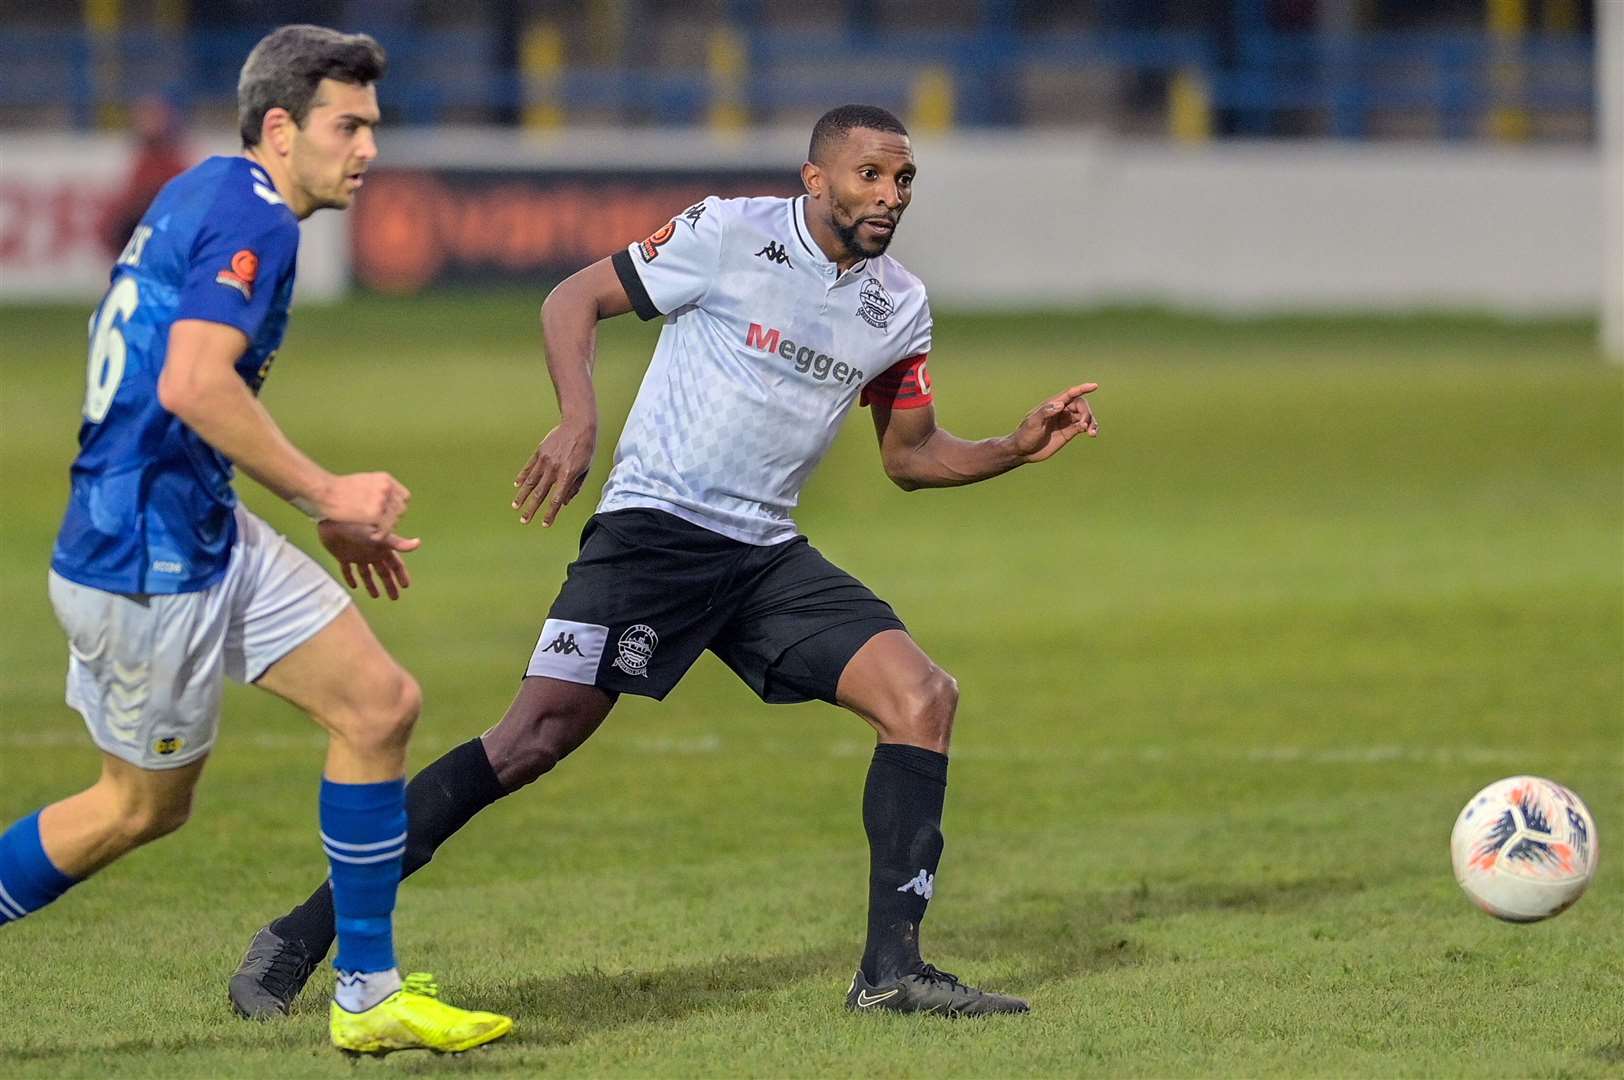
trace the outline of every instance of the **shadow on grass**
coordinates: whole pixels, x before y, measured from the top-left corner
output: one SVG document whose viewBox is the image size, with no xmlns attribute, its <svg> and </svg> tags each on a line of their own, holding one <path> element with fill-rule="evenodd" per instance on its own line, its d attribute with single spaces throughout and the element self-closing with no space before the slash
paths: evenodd
<svg viewBox="0 0 1624 1080">
<path fill-rule="evenodd" d="M 1151 962 L 1151 958 L 1134 937 L 1133 927 L 1142 920 L 1167 918 L 1190 913 L 1280 913 L 1314 906 L 1324 900 L 1360 891 L 1364 885 L 1349 876 L 1327 876 L 1251 886 L 1209 882 L 1152 885 L 1148 880 L 1127 891 L 1067 893 L 1055 890 L 1031 890 L 1008 897 L 1000 906 L 1000 918 L 987 924 L 937 928 L 932 937 L 956 957 L 983 958 L 1016 968 L 1006 990 L 1029 994 L 1046 984 L 1074 976 Z"/>
<path fill-rule="evenodd" d="M 953 927 L 927 928 L 926 951 L 971 961 L 983 958 L 1015 973 L 999 988 L 1026 994 L 1059 980 L 1157 961 L 1133 936 L 1134 923 L 1196 911 L 1279 912 L 1312 906 L 1326 898 L 1355 892 L 1362 886 L 1347 877 L 1324 877 L 1269 886 L 1237 887 L 1231 884 L 1188 883 L 1175 888 L 1142 885 L 1127 891 L 1066 895 L 1054 892 L 1023 893 L 1000 906 L 995 915 Z M 544 979 L 520 980 L 482 1001 L 481 1005 L 524 1018 L 514 1042 L 539 1046 L 569 1044 L 600 1032 L 634 1024 L 678 1020 L 696 1015 L 719 1016 L 770 1009 L 772 995 L 811 981 L 827 982 L 826 1003 L 830 1012 L 839 1009 L 859 952 L 858 927 L 850 941 L 781 955 L 747 955 L 645 971 L 610 973 L 595 970 Z M 479 1069 L 478 1058 L 459 1060 L 459 1067 Z M 973 984 L 979 979 L 968 966 L 963 973 Z"/>
<path fill-rule="evenodd" d="M 1362 889 L 1356 879 L 1335 876 L 1245 887 L 1227 883 L 1188 882 L 1173 886 L 1142 883 L 1134 889 L 1103 892 L 1024 891 L 1005 898 L 990 915 L 941 926 L 926 925 L 926 952 L 976 964 L 982 960 L 1014 973 L 995 988 L 1030 995 L 1050 983 L 1083 975 L 1162 961 L 1134 939 L 1135 923 L 1195 912 L 1277 913 L 1305 908 Z M 838 1010 L 860 950 L 860 927 L 854 927 L 850 941 L 778 955 L 745 955 L 651 970 L 610 973 L 593 970 L 553 977 L 511 981 L 481 996 L 480 1006 L 519 1017 L 520 1026 L 505 1044 L 539 1049 L 570 1044 L 600 1032 L 643 1023 L 764 1011 L 773 995 L 810 981 L 825 981 L 827 1010 Z M 86 1047 L 100 1053 L 192 1049 L 207 1045 L 227 1049 L 235 1040 L 217 1029 L 182 1042 L 139 1037 Z M 416 1057 L 401 1062 L 412 1072 L 422 1067 L 457 1072 L 511 1068 L 500 1052 L 450 1058 Z M 19 1062 L 59 1056 L 61 1047 L 7 1047 L 0 1043 L 4 1058 Z M 295 1015 L 326 1013 L 326 1001 L 311 988 L 295 1005 Z M 1604 1061 L 1621 1052 L 1614 1043 L 1597 1051 Z M 967 964 L 962 973 L 972 983 L 979 981 L 975 969 Z"/>
</svg>

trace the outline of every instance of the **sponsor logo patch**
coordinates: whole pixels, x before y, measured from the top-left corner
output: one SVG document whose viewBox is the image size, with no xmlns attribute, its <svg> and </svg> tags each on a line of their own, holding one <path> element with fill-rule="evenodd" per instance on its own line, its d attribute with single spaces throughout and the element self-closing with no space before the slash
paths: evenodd
<svg viewBox="0 0 1624 1080">
<path fill-rule="evenodd" d="M 640 242 L 639 249 L 642 258 L 645 263 L 651 263 L 656 259 L 659 253 L 659 248 L 669 241 L 675 230 L 676 219 L 672 219 L 649 237 Z"/>
<path fill-rule="evenodd" d="M 658 635 L 652 628 L 644 624 L 635 624 L 627 629 L 621 636 L 618 642 L 619 654 L 613 662 L 613 666 L 629 675 L 646 678 L 648 665 L 658 644 Z"/>
<path fill-rule="evenodd" d="M 241 249 L 232 256 L 229 268 L 218 272 L 215 282 L 233 288 L 240 292 L 245 300 L 251 300 L 253 288 L 259 265 L 258 256 L 251 250 Z"/>
<path fill-rule="evenodd" d="M 783 337 L 781 330 L 751 323 L 746 333 L 745 347 L 776 355 L 792 364 L 796 371 L 820 382 L 831 379 L 834 384 L 845 386 L 862 383 L 866 375 L 863 371 L 818 350 Z"/>
<path fill-rule="evenodd" d="M 861 287 L 857 314 L 873 327 L 885 330 L 894 311 L 894 302 L 885 288 L 875 278 L 868 278 Z"/>
</svg>

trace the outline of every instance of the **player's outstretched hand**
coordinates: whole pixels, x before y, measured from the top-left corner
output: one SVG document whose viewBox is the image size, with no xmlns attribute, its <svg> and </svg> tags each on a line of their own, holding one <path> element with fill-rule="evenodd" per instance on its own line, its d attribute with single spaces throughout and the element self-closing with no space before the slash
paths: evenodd
<svg viewBox="0 0 1624 1080">
<path fill-rule="evenodd" d="M 542 520 L 543 527 L 550 526 L 562 508 L 572 500 L 582 487 L 590 470 L 595 448 L 596 426 L 565 422 L 560 424 L 546 435 L 515 478 L 516 491 L 511 506 L 519 512 L 521 524 L 528 524 L 545 502 L 547 508 Z"/>
<path fill-rule="evenodd" d="M 1064 445 L 1080 434 L 1098 437 L 1098 424 L 1086 399 L 1087 395 L 1099 388 L 1097 383 L 1085 383 L 1071 387 L 1041 404 L 1025 417 L 1011 437 L 1015 451 L 1027 462 L 1043 461 L 1057 453 Z"/>
<path fill-rule="evenodd" d="M 357 575 L 372 598 L 380 597 L 379 581 L 390 599 L 397 600 L 401 590 L 410 587 L 410 578 L 400 553 L 416 550 L 422 542 L 417 538 L 403 538 L 392 533 L 380 540 L 372 539 L 366 525 L 325 520 L 318 523 L 317 530 L 322 544 L 338 561 L 346 584 L 352 589 L 359 588 Z"/>
<path fill-rule="evenodd" d="M 383 472 L 336 475 L 315 498 L 315 515 L 319 520 L 364 526 L 366 539 L 380 542 L 392 535 L 396 522 L 405 513 L 411 493 L 391 475 Z"/>
</svg>

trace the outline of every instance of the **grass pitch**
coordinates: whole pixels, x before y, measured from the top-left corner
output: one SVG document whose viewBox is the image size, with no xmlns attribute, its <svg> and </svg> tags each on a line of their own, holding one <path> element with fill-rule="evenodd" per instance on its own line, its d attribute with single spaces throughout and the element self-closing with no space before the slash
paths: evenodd
<svg viewBox="0 0 1624 1080">
<path fill-rule="evenodd" d="M 799 521 L 818 546 L 887 597 L 963 687 L 938 889 L 924 933 L 927 957 L 977 983 L 1031 996 L 1033 1015 L 978 1023 L 844 1014 L 839 1001 L 861 948 L 867 859 L 858 806 L 871 739 L 860 721 L 823 705 L 766 708 L 709 657 L 663 706 L 626 699 L 596 738 L 548 779 L 484 813 L 402 890 L 397 931 L 404 965 L 438 972 L 450 999 L 515 1013 L 519 1027 L 503 1045 L 458 1059 L 401 1056 L 361 1070 L 411 1075 L 1618 1075 L 1624 1068 L 1624 508 L 1624 378 L 1595 355 L 1588 326 L 1444 320 L 1224 322 L 1125 312 L 1114 315 L 940 318 L 933 365 L 943 425 L 966 436 L 1003 432 L 1048 392 L 1095 378 L 1103 438 L 978 488 L 902 494 L 882 477 L 866 415 L 857 415 L 806 493 Z M 355 304 L 299 313 L 264 398 L 295 439 L 335 468 L 390 468 L 413 488 L 414 588 L 400 604 L 362 601 L 381 637 L 424 683 L 428 705 L 411 755 L 414 768 L 494 722 L 506 706 L 593 500 L 655 331 L 623 318 L 602 330 L 600 457 L 587 491 L 552 532 L 520 527 L 507 508 L 511 477 L 555 416 L 528 296 Z M 191 825 L 0 936 L 0 1075 L 357 1076 L 324 1045 L 326 971 L 289 1023 L 250 1026 L 229 1016 L 224 985 L 251 933 L 324 875 L 315 810 L 322 737 L 267 694 L 235 689 Z M 90 781 L 96 757 L 60 696 L 65 653 L 43 587 L 83 385 L 83 309 L 55 307 L 0 314 L 0 556 L 0 822 Z M 1476 913 L 1451 881 L 1446 840 L 1457 808 L 1486 781 L 1524 771 L 1557 777 L 1583 794 L 1597 818 L 1604 862 L 1589 896 L 1556 921 L 1516 928 Z M 314 551 L 309 525 L 243 480 L 246 501 Z"/>
</svg>

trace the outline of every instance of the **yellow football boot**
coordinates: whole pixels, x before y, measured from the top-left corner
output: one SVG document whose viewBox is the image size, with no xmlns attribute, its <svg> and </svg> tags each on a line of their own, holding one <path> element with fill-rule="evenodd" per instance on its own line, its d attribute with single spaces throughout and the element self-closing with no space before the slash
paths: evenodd
<svg viewBox="0 0 1624 1080">
<path fill-rule="evenodd" d="M 459 1053 L 491 1042 L 509 1033 L 513 1022 L 508 1016 L 453 1007 L 438 1000 L 438 988 L 431 975 L 416 972 L 405 977 L 402 988 L 365 1012 L 351 1013 L 333 1002 L 330 1009 L 330 1032 L 334 1047 L 349 1055 L 381 1055 L 400 1050 L 425 1049 L 438 1053 Z"/>
</svg>

